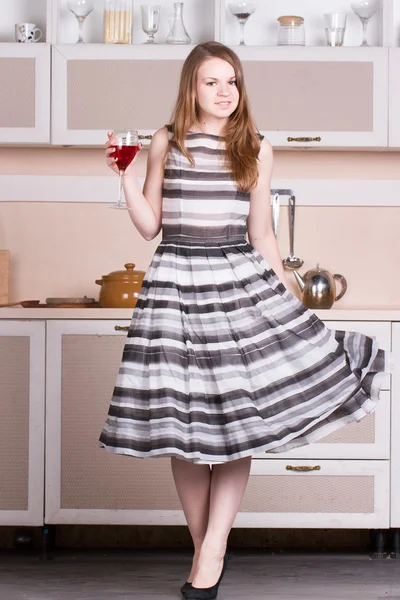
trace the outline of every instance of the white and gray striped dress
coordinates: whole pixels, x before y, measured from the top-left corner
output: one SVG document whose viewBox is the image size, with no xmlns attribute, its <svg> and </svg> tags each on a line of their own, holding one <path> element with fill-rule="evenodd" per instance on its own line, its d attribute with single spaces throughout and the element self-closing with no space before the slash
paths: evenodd
<svg viewBox="0 0 400 600">
<path fill-rule="evenodd" d="M 193 167 L 175 146 L 170 150 L 165 171 L 162 218 L 163 237 L 147 272 L 128 335 L 106 423 L 100 437 L 100 446 L 114 452 L 143 458 L 175 456 L 197 463 L 215 463 L 229 461 L 263 451 L 280 452 L 311 442 L 352 421 L 357 421 L 374 410 L 378 400 L 380 375 L 386 370 L 387 357 L 374 340 L 357 333 L 332 331 L 283 286 L 266 261 L 246 240 L 246 220 L 249 210 L 249 193 L 240 193 L 224 163 L 224 139 L 216 136 L 189 132 L 186 143 L 196 161 Z"/>
</svg>

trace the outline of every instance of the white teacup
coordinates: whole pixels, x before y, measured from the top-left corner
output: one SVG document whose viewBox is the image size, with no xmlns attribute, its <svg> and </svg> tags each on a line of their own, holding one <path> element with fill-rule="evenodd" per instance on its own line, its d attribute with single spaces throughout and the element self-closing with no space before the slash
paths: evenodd
<svg viewBox="0 0 400 600">
<path fill-rule="evenodd" d="M 15 25 L 15 38 L 16 42 L 23 43 L 33 43 L 37 42 L 41 39 L 42 35 L 42 31 L 33 23 L 24 22 L 26 23 L 19 23 Z"/>
</svg>

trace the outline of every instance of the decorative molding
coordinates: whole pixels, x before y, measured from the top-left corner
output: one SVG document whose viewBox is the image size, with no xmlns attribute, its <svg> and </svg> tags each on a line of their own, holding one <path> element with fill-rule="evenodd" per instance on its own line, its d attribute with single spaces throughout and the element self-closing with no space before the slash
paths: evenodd
<svg viewBox="0 0 400 600">
<path fill-rule="evenodd" d="M 67 202 L 112 203 L 116 201 L 118 190 L 118 182 L 117 177 L 107 176 L 90 176 L 10 175 L 0 175 L 0 201 L 7 202 Z M 346 179 L 273 179 L 271 187 L 282 189 L 292 189 L 296 197 L 297 206 L 377 206 L 381 207 L 400 206 L 400 180 L 368 180 Z M 285 206 L 288 202 L 288 196 L 281 196 L 281 204 Z M 145 179 L 139 178 L 141 185 Z"/>
</svg>

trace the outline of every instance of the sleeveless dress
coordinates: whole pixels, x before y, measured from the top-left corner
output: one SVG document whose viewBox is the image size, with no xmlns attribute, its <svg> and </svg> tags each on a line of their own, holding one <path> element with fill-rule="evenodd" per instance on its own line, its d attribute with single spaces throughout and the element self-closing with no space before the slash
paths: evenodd
<svg viewBox="0 0 400 600">
<path fill-rule="evenodd" d="M 130 327 L 106 423 L 100 437 L 100 446 L 114 452 L 143 458 L 173 456 L 197 463 L 222 463 L 262 452 L 282 452 L 314 441 L 348 423 L 359 420 L 374 410 L 378 400 L 381 375 L 388 369 L 388 356 L 373 339 L 354 332 L 332 331 L 284 287 L 267 262 L 246 240 L 246 220 L 248 215 L 250 194 L 239 192 L 231 174 L 224 165 L 224 139 L 210 134 L 188 132 L 186 143 L 195 160 L 195 167 L 173 145 L 167 159 L 163 189 L 162 222 L 163 236 L 146 274 Z"/>
</svg>

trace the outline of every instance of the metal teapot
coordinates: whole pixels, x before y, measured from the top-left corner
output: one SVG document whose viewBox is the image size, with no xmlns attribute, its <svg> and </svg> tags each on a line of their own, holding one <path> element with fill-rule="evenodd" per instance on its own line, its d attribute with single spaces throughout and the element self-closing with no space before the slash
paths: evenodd
<svg viewBox="0 0 400 600">
<path fill-rule="evenodd" d="M 327 309 L 331 307 L 333 303 L 343 297 L 347 289 L 347 282 L 344 276 L 337 274 L 332 274 L 326 270 L 320 269 L 317 263 L 317 267 L 306 272 L 303 278 L 296 270 L 292 270 L 302 293 L 301 300 L 306 307 L 314 309 Z M 336 295 L 335 279 L 340 282 L 342 289 L 338 295 Z"/>
</svg>

